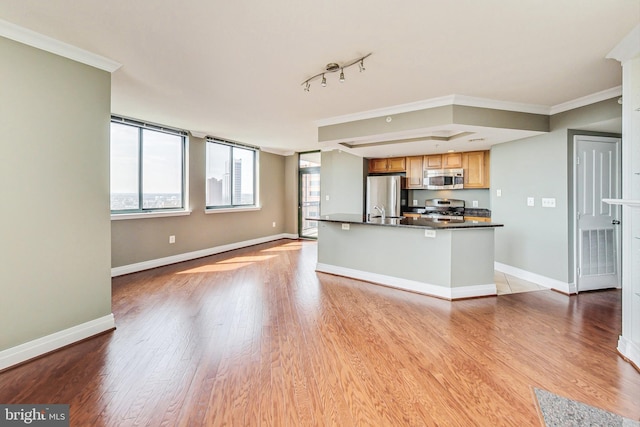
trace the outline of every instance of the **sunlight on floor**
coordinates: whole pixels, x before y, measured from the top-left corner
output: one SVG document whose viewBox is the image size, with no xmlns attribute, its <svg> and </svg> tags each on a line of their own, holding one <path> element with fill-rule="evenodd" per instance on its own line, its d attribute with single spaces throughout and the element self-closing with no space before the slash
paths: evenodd
<svg viewBox="0 0 640 427">
<path fill-rule="evenodd" d="M 547 288 L 525 280 L 497 271 L 494 271 L 494 279 L 497 289 L 498 295 L 503 295 L 515 293 L 529 292 L 533 291 L 546 290 Z"/>
<path fill-rule="evenodd" d="M 235 270 L 250 265 L 256 262 L 264 261 L 278 255 L 261 255 L 259 256 L 240 256 L 206 265 L 179 272 L 176 274 L 185 274 L 208 273 Z"/>
</svg>

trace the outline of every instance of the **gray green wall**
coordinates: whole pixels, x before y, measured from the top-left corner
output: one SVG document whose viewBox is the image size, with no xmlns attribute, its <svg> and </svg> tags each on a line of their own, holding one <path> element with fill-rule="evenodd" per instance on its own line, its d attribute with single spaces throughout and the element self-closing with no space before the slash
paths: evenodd
<svg viewBox="0 0 640 427">
<path fill-rule="evenodd" d="M 360 157 L 338 150 L 332 151 L 322 151 L 321 156 L 321 214 L 324 215 L 335 213 L 345 213 L 362 214 L 364 203 L 364 160 Z"/>
<path fill-rule="evenodd" d="M 491 148 L 491 191 L 490 202 L 493 222 L 502 223 L 506 226 L 496 230 L 495 258 L 498 262 L 533 273 L 567 283 L 572 283 L 574 279 L 573 256 L 572 155 L 573 149 L 572 136 L 577 133 L 589 133 L 589 129 L 606 127 L 601 123 L 612 122 L 610 132 L 615 132 L 615 119 L 621 117 L 621 107 L 617 102 L 616 98 L 551 116 L 551 132 L 543 135 L 496 145 Z M 541 197 L 556 198 L 556 208 L 541 208 Z M 535 207 L 527 207 L 527 197 L 535 197 Z M 501 190 L 502 196 L 497 198 L 497 190 Z"/>
<path fill-rule="evenodd" d="M 0 37 L 0 160 L 1 209 L 2 213 L 0 248 L 0 351 L 109 315 L 111 311 L 109 189 L 109 134 L 111 77 L 109 73 Z"/>
<path fill-rule="evenodd" d="M 279 235 L 284 233 L 297 234 L 297 218 L 290 204 L 297 200 L 297 161 L 294 156 L 285 157 L 265 152 L 260 152 L 259 169 L 260 198 L 261 210 L 251 211 L 205 214 L 205 139 L 190 137 L 189 144 L 189 195 L 191 214 L 186 216 L 165 217 L 121 220 L 114 220 L 111 225 L 112 267 L 119 267 L 256 239 Z M 176 240 L 175 244 L 169 244 L 169 235 L 174 235 Z"/>
</svg>

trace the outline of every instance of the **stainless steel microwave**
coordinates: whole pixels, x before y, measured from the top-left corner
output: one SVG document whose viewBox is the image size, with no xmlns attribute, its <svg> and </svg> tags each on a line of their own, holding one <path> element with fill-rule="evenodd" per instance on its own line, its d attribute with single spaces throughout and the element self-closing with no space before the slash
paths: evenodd
<svg viewBox="0 0 640 427">
<path fill-rule="evenodd" d="M 424 171 L 424 179 L 423 184 L 426 189 L 434 190 L 447 189 L 463 189 L 463 169 L 428 169 Z"/>
</svg>

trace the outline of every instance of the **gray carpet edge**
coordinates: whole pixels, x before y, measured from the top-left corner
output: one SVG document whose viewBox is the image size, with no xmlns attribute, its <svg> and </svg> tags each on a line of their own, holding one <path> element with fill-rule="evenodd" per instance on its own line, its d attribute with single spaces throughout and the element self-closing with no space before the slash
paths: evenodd
<svg viewBox="0 0 640 427">
<path fill-rule="evenodd" d="M 566 427 L 601 426 L 612 427 L 616 426 L 627 427 L 640 427 L 640 422 L 629 419 L 602 409 L 598 408 L 563 397 L 542 389 L 534 388 L 535 395 L 546 427 Z"/>
</svg>

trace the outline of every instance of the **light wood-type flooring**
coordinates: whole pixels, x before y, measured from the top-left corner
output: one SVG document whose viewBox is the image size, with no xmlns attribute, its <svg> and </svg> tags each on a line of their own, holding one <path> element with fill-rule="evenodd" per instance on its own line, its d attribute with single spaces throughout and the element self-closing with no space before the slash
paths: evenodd
<svg viewBox="0 0 640 427">
<path fill-rule="evenodd" d="M 70 403 L 72 426 L 400 426 L 423 425 L 456 426 L 541 426 L 533 390 L 535 386 L 633 419 L 640 420 L 640 373 L 615 352 L 621 328 L 621 295 L 619 290 L 585 293 L 570 297 L 549 290 L 451 302 L 340 277 L 315 272 L 316 242 L 283 240 L 113 279 L 113 309 L 118 329 L 0 373 L 0 403 Z"/>
</svg>

